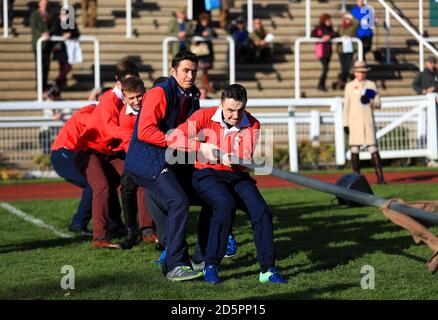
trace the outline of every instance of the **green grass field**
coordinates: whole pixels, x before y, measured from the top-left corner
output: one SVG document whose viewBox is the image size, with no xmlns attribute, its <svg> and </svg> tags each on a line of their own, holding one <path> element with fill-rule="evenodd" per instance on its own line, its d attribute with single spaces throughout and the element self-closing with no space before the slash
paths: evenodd
<svg viewBox="0 0 438 320">
<path fill-rule="evenodd" d="M 438 275 L 429 273 L 425 263 L 432 252 L 424 245 L 416 246 L 407 232 L 390 222 L 375 208 L 351 208 L 337 205 L 332 196 L 307 189 L 263 189 L 263 195 L 272 209 L 279 270 L 289 281 L 287 285 L 258 284 L 258 269 L 250 224 L 245 214 L 239 212 L 235 221 L 234 232 L 239 243 L 238 256 L 224 260 L 222 264 L 222 284 L 213 286 L 201 281 L 175 283 L 166 280 L 158 267 L 152 263 L 159 255 L 152 245 L 142 243 L 130 251 L 91 249 L 90 240 L 82 237 L 63 239 L 48 231 L 23 220 L 0 208 L 0 299 L 129 299 L 225 299 L 229 300 L 248 299 L 438 299 Z M 39 218 L 65 232 L 79 200 L 9 202 L 15 207 L 34 217 Z M 432 200 L 438 198 L 438 185 L 389 185 L 385 186 L 372 186 L 375 194 L 386 198 L 395 197 L 407 200 Z M 72 265 L 75 271 L 75 289 L 67 292 L 61 288 L 61 268 L 65 265 Z M 362 275 L 361 268 L 365 265 L 373 266 L 375 273 L 375 289 L 362 289 L 360 284 Z M 191 215 L 188 236 L 188 241 L 192 252 L 194 247 L 198 208 L 194 207 Z M 438 227 L 433 227 L 432 231 L 437 234 Z"/>
</svg>

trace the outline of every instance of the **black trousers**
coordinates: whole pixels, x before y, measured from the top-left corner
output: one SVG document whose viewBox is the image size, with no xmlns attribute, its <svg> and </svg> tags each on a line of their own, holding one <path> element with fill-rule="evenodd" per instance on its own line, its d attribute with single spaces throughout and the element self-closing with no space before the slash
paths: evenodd
<svg viewBox="0 0 438 320">
<path fill-rule="evenodd" d="M 319 59 L 321 63 L 323 68 L 322 71 L 319 81 L 318 86 L 320 88 L 325 88 L 325 84 L 326 82 L 327 76 L 329 69 L 329 67 L 331 56 L 327 57 L 324 57 L 320 59 Z"/>
<path fill-rule="evenodd" d="M 341 73 L 340 80 L 345 83 L 346 82 L 347 82 L 350 71 L 351 65 L 353 58 L 353 53 L 339 53 L 339 58 L 341 65 Z"/>
</svg>

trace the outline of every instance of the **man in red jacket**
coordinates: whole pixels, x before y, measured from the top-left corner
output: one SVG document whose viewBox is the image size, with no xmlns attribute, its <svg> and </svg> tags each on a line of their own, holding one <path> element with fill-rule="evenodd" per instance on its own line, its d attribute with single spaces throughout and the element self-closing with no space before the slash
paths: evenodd
<svg viewBox="0 0 438 320">
<path fill-rule="evenodd" d="M 77 140 L 85 128 L 87 123 L 95 109 L 95 105 L 93 104 L 81 108 L 73 114 L 69 120 L 65 123 L 52 145 L 51 150 L 51 160 L 52 166 L 58 175 L 62 177 L 66 180 L 84 189 L 83 190 L 80 202 L 76 212 L 69 227 L 69 231 L 79 233 L 86 235 L 91 235 L 91 232 L 86 228 L 91 219 L 92 197 L 92 190 L 84 176 L 79 172 L 74 163 L 77 147 Z"/>
<path fill-rule="evenodd" d="M 125 152 L 123 148 L 122 141 L 129 139 L 132 133 L 129 129 L 121 127 L 119 121 L 120 112 L 124 105 L 121 87 L 121 81 L 131 76 L 139 76 L 137 66 L 129 60 L 124 60 L 117 65 L 115 75 L 116 85 L 112 90 L 107 92 L 100 98 L 99 103 L 84 132 L 79 139 L 79 147 L 81 151 L 77 156 L 77 165 L 84 174 L 93 191 L 92 215 L 93 225 L 93 248 L 121 248 L 118 244 L 113 243 L 110 239 L 110 234 L 108 230 L 108 225 L 110 214 L 114 208 L 109 206 L 109 199 L 117 194 L 117 188 L 120 183 L 120 178 L 124 170 L 124 164 Z M 126 233 L 122 220 L 119 216 L 110 218 L 117 221 L 120 234 Z M 118 201 L 116 206 L 120 207 Z"/>
<path fill-rule="evenodd" d="M 127 237 L 120 245 L 122 249 L 129 249 L 138 243 L 139 237 L 139 226 L 141 231 L 141 239 L 146 242 L 156 243 L 158 240 L 153 228 L 153 221 L 146 206 L 145 197 L 145 191 L 144 187 L 138 186 L 129 174 L 124 172 L 121 178 L 122 196 L 122 204 L 127 232 Z M 146 91 L 143 81 L 139 77 L 133 76 L 121 81 L 121 89 L 125 103 L 120 112 L 119 119 L 120 126 L 129 130 L 132 134 L 138 114 L 141 108 L 143 96 L 145 95 Z M 132 137 L 126 138 L 121 143 L 125 152 L 128 152 L 129 144 Z"/>
<path fill-rule="evenodd" d="M 260 122 L 245 110 L 247 99 L 246 89 L 242 85 L 234 84 L 226 87 L 222 92 L 220 106 L 197 111 L 184 123 L 177 127 L 167 138 L 168 146 L 173 149 L 198 152 L 192 183 L 198 194 L 213 209 L 205 257 L 204 281 L 215 284 L 220 282 L 218 267 L 222 259 L 225 255 L 229 231 L 231 227 L 232 216 L 238 207 L 249 215 L 254 231 L 254 240 L 257 252 L 257 258 L 261 268 L 259 282 L 287 283 L 287 281 L 281 277 L 275 267 L 275 249 L 273 239 L 273 231 L 272 218 L 266 203 L 255 184 L 255 180 L 250 177 L 243 166 L 231 163 L 231 153 L 240 159 L 251 160 L 259 134 Z M 214 153 L 218 148 L 223 154 L 222 159 L 218 160 Z"/>
</svg>

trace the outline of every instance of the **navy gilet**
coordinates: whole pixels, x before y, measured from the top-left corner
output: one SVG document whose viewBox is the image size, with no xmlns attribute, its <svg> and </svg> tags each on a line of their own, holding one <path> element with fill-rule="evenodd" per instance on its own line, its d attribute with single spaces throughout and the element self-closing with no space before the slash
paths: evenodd
<svg viewBox="0 0 438 320">
<path fill-rule="evenodd" d="M 135 178 L 140 178 L 139 181 L 143 179 L 150 180 L 155 180 L 166 166 L 166 160 L 165 158 L 166 148 L 160 147 L 138 139 L 138 126 L 141 110 L 139 111 L 134 128 L 125 162 L 125 171 Z M 165 93 L 166 99 L 166 113 L 159 125 L 159 129 L 166 134 L 170 129 L 176 128 L 179 108 L 179 101 L 177 93 L 177 82 L 173 76 L 153 87 L 162 87 Z M 192 104 L 189 108 L 188 113 L 188 117 L 200 108 L 199 101 L 199 90 L 195 87 L 192 88 L 193 97 Z M 149 107 L 146 105 L 141 108 Z"/>
</svg>

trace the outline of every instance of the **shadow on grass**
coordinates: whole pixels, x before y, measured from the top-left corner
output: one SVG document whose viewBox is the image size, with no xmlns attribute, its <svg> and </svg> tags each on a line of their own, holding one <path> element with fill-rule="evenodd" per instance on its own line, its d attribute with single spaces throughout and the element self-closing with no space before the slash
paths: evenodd
<svg viewBox="0 0 438 320">
<path fill-rule="evenodd" d="M 68 300 L 75 299 L 75 295 L 83 293 L 88 293 L 97 292 L 93 299 L 115 299 L 115 296 L 111 296 L 105 297 L 103 290 L 116 286 L 118 288 L 133 288 L 139 285 L 139 279 L 145 279 L 144 274 L 137 272 L 117 272 L 112 274 L 95 274 L 91 276 L 80 276 L 76 275 L 75 282 L 75 289 L 71 291 Z M 66 292 L 60 286 L 59 278 L 53 281 L 46 281 L 48 280 L 30 283 L 22 283 L 16 287 L 8 288 L 7 292 L 2 294 L 2 299 L 63 299 Z"/>
<path fill-rule="evenodd" d="M 27 251 L 44 248 L 46 249 L 49 248 L 58 247 L 67 245 L 86 241 L 90 241 L 90 238 L 86 236 L 78 236 L 71 238 L 65 239 L 61 238 L 46 240 L 42 240 L 32 241 L 14 244 L 8 244 L 0 246 L 0 254 L 6 254 L 12 252 L 23 251 Z"/>
<path fill-rule="evenodd" d="M 258 296 L 248 297 L 242 300 L 271 300 L 294 299 L 311 299 L 320 298 L 321 295 L 328 293 L 343 291 L 356 287 L 357 287 L 357 283 L 342 283 L 344 284 L 339 284 L 318 288 L 310 288 L 305 290 L 294 292 L 278 294 L 269 295 L 265 295 L 262 297 Z"/>
</svg>

